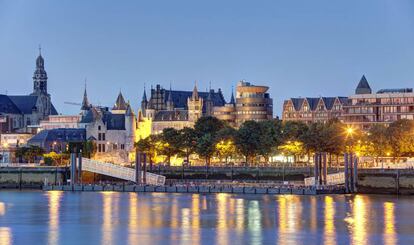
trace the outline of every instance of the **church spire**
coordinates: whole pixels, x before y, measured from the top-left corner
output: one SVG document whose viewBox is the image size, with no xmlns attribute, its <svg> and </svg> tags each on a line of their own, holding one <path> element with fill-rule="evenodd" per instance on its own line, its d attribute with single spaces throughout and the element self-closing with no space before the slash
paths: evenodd
<svg viewBox="0 0 414 245">
<path fill-rule="evenodd" d="M 142 102 L 147 102 L 146 88 L 144 84 L 144 92 L 143 93 Z"/>
<path fill-rule="evenodd" d="M 170 86 L 167 102 L 167 110 L 174 110 L 174 108 L 172 96 L 172 91 L 171 84 L 170 82 Z"/>
<path fill-rule="evenodd" d="M 233 89 L 232 87 L 232 92 L 230 102 L 230 104 L 235 105 L 235 102 Z"/>
<path fill-rule="evenodd" d="M 198 100 L 199 97 L 197 88 L 197 84 L 195 82 L 194 88 L 192 94 L 192 99 L 194 100 Z"/>
<path fill-rule="evenodd" d="M 88 100 L 87 94 L 86 79 L 85 80 L 85 85 L 83 98 L 81 110 L 85 110 L 85 111 L 90 109 L 90 104 Z"/>
</svg>

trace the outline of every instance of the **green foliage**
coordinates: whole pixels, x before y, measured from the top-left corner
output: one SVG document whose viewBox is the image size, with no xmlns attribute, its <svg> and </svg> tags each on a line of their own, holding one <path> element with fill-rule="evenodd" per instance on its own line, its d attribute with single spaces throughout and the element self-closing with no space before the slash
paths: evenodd
<svg viewBox="0 0 414 245">
<path fill-rule="evenodd" d="M 244 156 L 246 161 L 246 165 L 248 164 L 249 160 L 255 157 L 261 151 L 260 146 L 261 148 L 261 132 L 263 132 L 261 126 L 258 122 L 254 121 L 245 121 L 241 126 L 237 132 L 236 138 L 235 140 L 235 144 L 239 152 Z"/>
<path fill-rule="evenodd" d="M 196 149 L 196 153 L 201 157 L 205 158 L 206 160 L 206 165 L 208 166 L 210 162 L 210 160 L 213 155 L 215 151 L 215 140 L 212 134 L 208 133 L 207 133 L 203 135 L 198 139 Z"/>
<path fill-rule="evenodd" d="M 396 157 L 405 156 L 412 156 L 414 152 L 414 125 L 413 121 L 404 119 L 393 122 L 389 126 L 386 133 L 388 141 L 390 146 L 392 150 L 392 156 Z"/>
<path fill-rule="evenodd" d="M 179 134 L 178 139 L 179 137 L 178 143 L 178 147 L 180 151 L 178 155 L 186 157 L 186 160 L 188 164 L 189 162 L 189 156 L 195 152 L 197 145 L 197 134 L 195 130 L 191 128 L 187 127 L 183 128 L 184 129 L 179 130 Z"/>
<path fill-rule="evenodd" d="M 32 145 L 31 146 L 23 147 L 18 148 L 16 151 L 16 157 L 22 158 L 26 161 L 30 163 L 36 162 L 35 161 L 35 159 L 42 156 L 44 152 L 44 150 L 40 147 Z"/>
<path fill-rule="evenodd" d="M 171 161 L 171 157 L 179 153 L 180 151 L 180 135 L 179 131 L 173 128 L 167 128 L 165 129 L 164 129 L 161 135 L 162 148 L 161 146 L 159 149 L 159 154 L 167 157 L 167 161 L 170 166 Z"/>
</svg>

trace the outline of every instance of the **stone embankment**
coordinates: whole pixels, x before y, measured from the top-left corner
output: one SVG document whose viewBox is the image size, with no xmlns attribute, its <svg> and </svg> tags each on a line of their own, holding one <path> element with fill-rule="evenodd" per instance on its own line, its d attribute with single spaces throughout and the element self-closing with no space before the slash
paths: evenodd
<svg viewBox="0 0 414 245">
<path fill-rule="evenodd" d="M 204 194 L 211 193 L 224 193 L 247 194 L 285 194 L 306 195 L 329 194 L 344 194 L 345 192 L 344 188 L 340 187 L 312 188 L 314 187 L 262 187 L 216 186 L 206 186 L 202 185 L 198 186 L 150 186 L 128 185 L 72 185 L 74 186 L 66 185 L 50 185 L 42 187 L 44 191 L 97 191 L 99 192 L 104 191 L 129 192 L 148 192 L 153 193 L 157 192 L 164 193 L 200 193 Z"/>
</svg>

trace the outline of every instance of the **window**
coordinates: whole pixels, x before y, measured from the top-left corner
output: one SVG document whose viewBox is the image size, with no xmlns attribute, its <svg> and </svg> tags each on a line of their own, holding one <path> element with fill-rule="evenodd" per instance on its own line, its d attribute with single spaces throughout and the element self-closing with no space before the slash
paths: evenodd
<svg viewBox="0 0 414 245">
<path fill-rule="evenodd" d="M 105 141 L 105 133 L 102 133 L 102 140 Z"/>
<path fill-rule="evenodd" d="M 102 140 L 101 133 L 98 133 L 98 140 L 101 141 Z"/>
<path fill-rule="evenodd" d="M 101 144 L 98 144 L 98 152 L 101 152 Z"/>
<path fill-rule="evenodd" d="M 124 150 L 125 149 L 124 144 L 121 144 L 121 149 Z"/>
<path fill-rule="evenodd" d="M 101 130 L 101 126 L 99 124 L 98 129 L 99 130 Z"/>
<path fill-rule="evenodd" d="M 102 144 L 102 152 L 105 152 L 105 144 Z"/>
</svg>

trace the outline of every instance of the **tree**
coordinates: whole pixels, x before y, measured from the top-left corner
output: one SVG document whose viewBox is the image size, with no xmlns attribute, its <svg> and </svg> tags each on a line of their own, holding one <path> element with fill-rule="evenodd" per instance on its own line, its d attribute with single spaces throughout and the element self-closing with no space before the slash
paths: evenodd
<svg viewBox="0 0 414 245">
<path fill-rule="evenodd" d="M 214 138 L 219 130 L 221 129 L 225 126 L 223 122 L 215 117 L 208 116 L 206 117 L 202 117 L 198 119 L 194 126 L 195 131 L 198 136 L 201 137 L 206 134 L 210 134 Z"/>
<path fill-rule="evenodd" d="M 413 155 L 414 149 L 414 144 L 413 129 L 414 131 L 413 121 L 405 119 L 401 119 L 391 123 L 387 129 L 387 138 L 392 150 L 392 154 L 394 158 L 404 156 L 409 156 Z"/>
<path fill-rule="evenodd" d="M 171 165 L 171 157 L 179 153 L 180 152 L 179 145 L 180 136 L 179 131 L 173 128 L 165 128 L 162 133 L 161 136 L 161 141 L 162 143 L 160 149 L 160 154 L 166 156 L 167 158 L 168 165 Z"/>
<path fill-rule="evenodd" d="M 148 158 L 150 166 L 150 169 L 152 169 L 153 162 L 155 157 L 157 153 L 157 147 L 159 144 L 160 140 L 158 135 L 151 135 L 143 139 L 140 139 L 137 143 L 136 141 L 135 146 L 138 150 L 138 151 L 146 154 Z"/>
<path fill-rule="evenodd" d="M 387 155 L 387 153 L 391 154 L 391 147 L 388 140 L 387 135 L 387 129 L 388 128 L 383 125 L 379 124 L 375 124 L 369 129 L 367 137 L 367 140 L 370 147 L 370 153 L 375 159 L 375 163 L 377 163 L 379 157 L 382 157 Z"/>
<path fill-rule="evenodd" d="M 38 146 L 31 145 L 27 147 L 22 147 L 18 148 L 16 152 L 16 156 L 19 157 L 23 158 L 28 162 L 35 162 L 35 159 L 38 157 L 42 156 L 44 153 L 44 149 Z"/>
<path fill-rule="evenodd" d="M 195 152 L 197 144 L 197 135 L 195 130 L 191 128 L 187 127 L 182 128 L 184 129 L 179 130 L 179 136 L 178 145 L 179 143 L 180 154 L 185 157 L 188 164 L 190 163 L 189 158 L 191 154 Z"/>
<path fill-rule="evenodd" d="M 238 150 L 245 158 L 245 165 L 247 166 L 250 159 L 254 158 L 258 154 L 260 150 L 261 136 L 261 130 L 260 124 L 255 121 L 247 121 L 242 124 L 237 132 L 235 140 L 235 144 Z"/>
<path fill-rule="evenodd" d="M 210 164 L 210 160 L 213 155 L 214 155 L 215 149 L 215 141 L 213 136 L 209 133 L 205 134 L 198 139 L 196 148 L 196 152 L 199 156 L 204 158 L 205 160 L 206 166 L 207 168 Z"/>
<path fill-rule="evenodd" d="M 97 148 L 96 143 L 94 141 L 90 140 L 84 142 L 83 147 L 82 153 L 83 157 L 91 158 L 96 154 Z"/>
<path fill-rule="evenodd" d="M 282 130 L 282 126 L 281 121 L 277 120 L 269 120 L 267 121 L 262 121 L 258 123 L 258 124 L 260 128 L 259 134 L 260 132 L 259 145 L 258 154 L 264 157 L 270 156 L 269 155 L 269 154 L 277 150 L 278 146 L 279 146 L 283 143 Z"/>
</svg>

